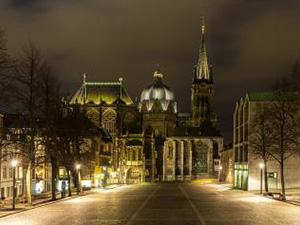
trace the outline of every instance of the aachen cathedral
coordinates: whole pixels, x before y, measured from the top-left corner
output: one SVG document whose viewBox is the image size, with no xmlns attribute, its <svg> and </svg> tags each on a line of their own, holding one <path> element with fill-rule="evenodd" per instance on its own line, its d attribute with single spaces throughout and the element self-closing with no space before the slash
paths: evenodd
<svg viewBox="0 0 300 225">
<path fill-rule="evenodd" d="M 198 61 L 191 76 L 191 108 L 190 113 L 181 113 L 177 111 L 177 104 L 174 91 L 164 83 L 164 76 L 158 68 L 153 75 L 153 82 L 142 90 L 139 100 L 133 101 L 126 90 L 121 78 L 116 82 L 89 82 L 84 74 L 83 82 L 79 89 L 68 101 L 70 105 L 79 105 L 86 115 L 97 126 L 108 131 L 113 139 L 112 157 L 104 165 L 109 166 L 120 173 L 120 182 L 129 183 L 135 183 L 143 181 L 180 181 L 189 180 L 201 177 L 210 177 L 217 176 L 219 167 L 219 154 L 223 147 L 223 138 L 217 128 L 217 117 L 214 111 L 214 83 L 212 69 L 208 61 L 205 43 L 205 26 L 202 22 L 201 38 Z"/>
</svg>

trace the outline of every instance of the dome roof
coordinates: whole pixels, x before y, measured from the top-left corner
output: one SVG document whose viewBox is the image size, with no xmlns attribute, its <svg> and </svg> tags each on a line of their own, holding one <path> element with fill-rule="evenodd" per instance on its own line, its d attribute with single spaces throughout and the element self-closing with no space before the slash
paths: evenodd
<svg viewBox="0 0 300 225">
<path fill-rule="evenodd" d="M 155 100 L 159 100 L 163 109 L 166 111 L 171 100 L 175 102 L 175 97 L 174 93 L 169 87 L 164 84 L 162 80 L 163 76 L 159 71 L 155 71 L 154 75 L 153 75 L 155 79 L 154 83 L 144 88 L 141 94 L 140 101 L 142 103 L 146 101 L 146 105 L 149 112 L 151 109 Z"/>
</svg>

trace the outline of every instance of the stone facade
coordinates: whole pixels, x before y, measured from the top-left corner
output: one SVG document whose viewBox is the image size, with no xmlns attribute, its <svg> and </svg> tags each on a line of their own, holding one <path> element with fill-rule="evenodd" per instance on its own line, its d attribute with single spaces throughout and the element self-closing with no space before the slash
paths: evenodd
<svg viewBox="0 0 300 225">
<path fill-rule="evenodd" d="M 260 164 L 264 162 L 262 159 L 252 153 L 252 148 L 251 139 L 254 134 L 253 128 L 251 126 L 259 108 L 265 107 L 271 104 L 275 101 L 272 97 L 273 93 L 262 93 L 256 92 L 254 93 L 249 93 L 236 104 L 235 110 L 233 116 L 233 149 L 234 171 L 234 176 L 233 181 L 234 187 L 246 190 L 259 190 L 261 180 L 260 175 L 261 171 Z M 285 169 L 284 169 L 286 184 L 286 188 L 300 188 L 300 157 L 299 153 L 293 155 L 285 161 Z M 267 163 L 268 173 L 268 181 L 270 189 L 276 189 L 281 187 L 280 178 L 280 171 L 279 164 L 270 157 Z"/>
<path fill-rule="evenodd" d="M 233 155 L 233 149 L 231 144 L 230 146 L 228 146 L 224 147 L 224 150 L 220 152 L 220 164 L 221 168 L 220 173 L 220 180 L 221 182 L 225 182 L 229 184 L 233 184 L 233 172 L 234 168 Z"/>
<path fill-rule="evenodd" d="M 146 181 L 154 182 L 156 177 L 157 171 L 156 164 L 157 154 L 155 146 L 155 139 L 153 135 L 148 135 L 144 133 L 140 134 L 130 134 L 128 133 L 118 138 L 116 142 L 117 150 L 119 153 L 118 161 L 118 165 L 120 172 L 120 182 L 129 184 L 133 183 L 137 183 L 141 182 Z"/>
<path fill-rule="evenodd" d="M 133 183 L 144 181 L 167 180 L 169 168 L 165 168 L 169 164 L 167 148 L 170 142 L 177 143 L 174 148 L 175 153 L 181 152 L 184 156 L 178 155 L 175 168 L 172 173 L 180 175 L 174 179 L 181 180 L 196 178 L 203 176 L 216 176 L 219 166 L 219 156 L 223 139 L 216 127 L 217 118 L 213 108 L 214 100 L 214 86 L 212 70 L 208 63 L 204 38 L 204 23 L 203 26 L 198 63 L 195 70 L 195 76 L 191 88 L 191 113 L 177 113 L 177 104 L 173 90 L 164 83 L 164 76 L 158 67 L 153 75 L 154 81 L 142 90 L 139 102 L 133 102 L 124 87 L 122 78 L 117 82 L 87 82 L 85 74 L 82 85 L 69 101 L 70 105 L 78 105 L 86 111 L 86 115 L 98 126 L 106 129 L 111 134 L 115 146 L 114 151 L 113 163 L 119 174 L 119 179 L 126 183 Z M 205 162 L 206 170 L 202 172 L 195 168 Z M 199 150 L 205 159 L 200 159 Z M 192 160 L 192 164 L 186 163 Z M 201 152 L 199 149 L 201 144 Z"/>
<path fill-rule="evenodd" d="M 223 148 L 223 139 L 216 131 L 215 135 L 206 136 L 205 134 L 201 134 L 201 129 L 186 129 L 183 133 L 181 129 L 177 129 L 173 136 L 167 138 L 164 144 L 164 150 L 163 161 L 164 165 L 163 176 L 163 180 L 168 181 L 181 181 L 209 177 L 214 177 L 218 176 L 219 167 L 215 167 L 215 161 L 219 162 L 219 155 Z"/>
</svg>

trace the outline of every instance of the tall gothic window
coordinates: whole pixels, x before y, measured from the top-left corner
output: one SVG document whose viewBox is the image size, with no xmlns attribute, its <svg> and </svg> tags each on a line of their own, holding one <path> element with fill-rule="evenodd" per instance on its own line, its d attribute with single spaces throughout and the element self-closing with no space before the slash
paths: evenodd
<svg viewBox="0 0 300 225">
<path fill-rule="evenodd" d="M 195 146 L 195 151 L 193 151 L 192 163 L 193 163 L 192 167 L 192 171 L 194 175 L 196 175 L 200 173 L 207 173 L 208 171 L 208 147 L 204 144 L 202 142 L 198 142 Z"/>
<path fill-rule="evenodd" d="M 102 116 L 102 120 L 104 128 L 108 130 L 111 134 L 114 134 L 115 133 L 116 121 L 116 112 L 112 109 L 109 109 L 105 110 Z"/>
<path fill-rule="evenodd" d="M 168 159 L 173 159 L 173 149 L 172 145 L 168 145 Z"/>
</svg>

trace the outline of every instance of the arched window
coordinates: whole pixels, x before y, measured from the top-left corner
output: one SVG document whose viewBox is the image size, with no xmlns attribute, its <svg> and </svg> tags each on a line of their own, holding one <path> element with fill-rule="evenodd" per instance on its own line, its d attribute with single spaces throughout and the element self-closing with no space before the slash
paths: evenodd
<svg viewBox="0 0 300 225">
<path fill-rule="evenodd" d="M 113 134 L 115 133 L 116 125 L 116 112 L 112 109 L 108 108 L 110 109 L 105 110 L 102 116 L 102 119 L 103 127 L 108 130 L 111 134 Z"/>
<path fill-rule="evenodd" d="M 195 146 L 195 151 L 193 151 L 192 161 L 193 167 L 192 171 L 194 175 L 196 175 L 202 173 L 207 173 L 208 171 L 208 146 L 201 142 L 197 142 Z"/>
<path fill-rule="evenodd" d="M 96 110 L 94 109 L 89 110 L 86 114 L 86 115 L 90 120 L 92 122 L 97 125 L 101 124 L 99 123 L 100 121 L 99 122 L 100 117 L 100 113 Z"/>
</svg>

